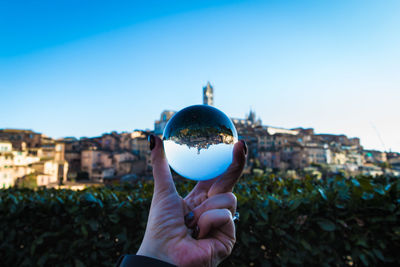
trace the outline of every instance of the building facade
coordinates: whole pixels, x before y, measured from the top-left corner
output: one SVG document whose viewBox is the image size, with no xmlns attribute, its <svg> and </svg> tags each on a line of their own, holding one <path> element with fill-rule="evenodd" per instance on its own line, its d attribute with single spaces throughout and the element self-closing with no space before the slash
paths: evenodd
<svg viewBox="0 0 400 267">
<path fill-rule="evenodd" d="M 165 110 L 161 113 L 160 120 L 156 120 L 154 126 L 154 134 L 161 136 L 167 123 L 172 117 L 176 112 L 171 110 Z"/>
</svg>

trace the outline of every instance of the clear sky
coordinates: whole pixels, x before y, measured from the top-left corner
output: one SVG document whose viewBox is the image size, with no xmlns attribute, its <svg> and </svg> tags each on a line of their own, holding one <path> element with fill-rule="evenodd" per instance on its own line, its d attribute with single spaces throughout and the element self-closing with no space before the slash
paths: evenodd
<svg viewBox="0 0 400 267">
<path fill-rule="evenodd" d="M 335 0 L 293 1 L 85 1 L 78 0 L 35 1 L 0 1 L 0 128 L 28 128 L 55 138 L 67 136 L 96 136 L 105 132 L 152 128 L 155 121 L 164 109 L 178 110 L 189 105 L 202 103 L 202 86 L 210 81 L 215 91 L 215 105 L 229 116 L 241 118 L 252 108 L 266 125 L 289 128 L 298 127 L 313 127 L 317 133 L 345 134 L 351 137 L 358 136 L 366 148 L 385 149 L 377 134 L 379 133 L 387 150 L 400 151 L 400 1 Z"/>
</svg>

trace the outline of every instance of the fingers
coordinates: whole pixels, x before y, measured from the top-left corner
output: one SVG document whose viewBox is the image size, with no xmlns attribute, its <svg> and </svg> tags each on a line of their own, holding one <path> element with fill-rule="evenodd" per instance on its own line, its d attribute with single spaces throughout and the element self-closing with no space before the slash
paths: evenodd
<svg viewBox="0 0 400 267">
<path fill-rule="evenodd" d="M 162 140 L 158 137 L 153 135 L 148 138 L 154 138 L 154 147 L 151 152 L 151 159 L 153 167 L 154 184 L 154 191 L 156 195 L 162 192 L 170 193 L 172 192 L 176 192 L 175 186 L 172 177 L 168 163 L 165 154 Z"/>
<path fill-rule="evenodd" d="M 208 196 L 208 191 L 212 185 L 217 179 L 218 178 L 214 178 L 214 179 L 202 181 L 198 182 L 194 188 L 192 190 L 185 198 L 185 200 L 190 207 L 192 209 L 198 205 L 198 203 L 200 203 L 205 200 Z"/>
<path fill-rule="evenodd" d="M 227 193 L 215 195 L 207 199 L 198 206 L 191 211 L 193 213 L 185 216 L 185 222 L 188 227 L 191 228 L 195 226 L 202 214 L 209 210 L 218 209 L 227 209 L 231 212 L 232 216 L 236 211 L 237 201 L 236 197 L 232 192 Z"/>
<path fill-rule="evenodd" d="M 228 192 L 232 192 L 234 186 L 241 175 L 245 165 L 246 161 L 247 151 L 247 147 L 244 141 L 241 140 L 235 144 L 233 154 L 233 162 L 229 167 L 226 172 L 224 172 L 221 176 L 217 177 L 215 183 L 212 184 L 208 192 L 208 197 L 218 194 Z"/>
<path fill-rule="evenodd" d="M 209 210 L 203 213 L 199 219 L 198 222 L 199 231 L 198 238 L 199 239 L 205 238 L 212 230 L 217 229 L 230 239 L 235 239 L 235 229 L 231 213 L 228 209 L 212 209 L 214 210 Z"/>
</svg>

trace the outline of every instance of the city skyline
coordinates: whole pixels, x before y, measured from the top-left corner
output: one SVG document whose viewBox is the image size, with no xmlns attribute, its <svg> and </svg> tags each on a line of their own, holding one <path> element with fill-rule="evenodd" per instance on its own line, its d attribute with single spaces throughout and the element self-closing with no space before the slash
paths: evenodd
<svg viewBox="0 0 400 267">
<path fill-rule="evenodd" d="M 202 103 L 202 89 L 209 80 L 214 88 L 215 105 L 230 117 L 241 118 L 253 108 L 264 124 L 283 128 L 310 127 L 319 133 L 344 134 L 351 137 L 359 137 L 364 148 L 400 151 L 397 102 L 400 98 L 398 70 L 400 66 L 400 37 L 398 33 L 400 4 L 395 1 L 376 2 L 370 1 L 337 1 L 333 3 L 317 1 L 290 1 L 284 4 L 274 1 L 210 1 L 166 4 L 156 1 L 144 4 L 121 2 L 112 5 L 99 2 L 96 6 L 70 1 L 60 1 L 57 5 L 44 1 L 37 5 L 10 3 L 2 8 L 0 34 L 0 91 L 3 109 L 6 115 L 0 116 L 0 128 L 31 129 L 55 138 L 70 136 L 95 136 L 115 130 L 119 132 L 137 129 L 153 129 L 153 124 L 163 110 L 179 110 L 187 106 Z"/>
</svg>

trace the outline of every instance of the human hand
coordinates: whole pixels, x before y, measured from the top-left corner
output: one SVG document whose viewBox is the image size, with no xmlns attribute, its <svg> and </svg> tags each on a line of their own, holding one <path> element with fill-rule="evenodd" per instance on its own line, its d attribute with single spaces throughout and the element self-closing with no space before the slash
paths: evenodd
<svg viewBox="0 0 400 267">
<path fill-rule="evenodd" d="M 236 143 L 234 149 L 233 162 L 225 173 L 218 177 L 211 180 L 199 182 L 187 197 L 183 200 L 177 193 L 164 152 L 163 144 L 160 138 L 153 136 L 153 146 L 151 157 L 153 165 L 154 187 L 154 192 L 144 239 L 137 254 L 154 258 L 180 266 L 215 266 L 231 253 L 235 240 L 235 227 L 231 217 L 236 209 L 236 197 L 231 193 L 234 186 L 241 174 L 245 164 L 246 154 L 246 147 L 244 142 Z M 190 229 L 194 227 L 195 231 Z M 194 234 L 197 238 L 192 237 Z"/>
</svg>

